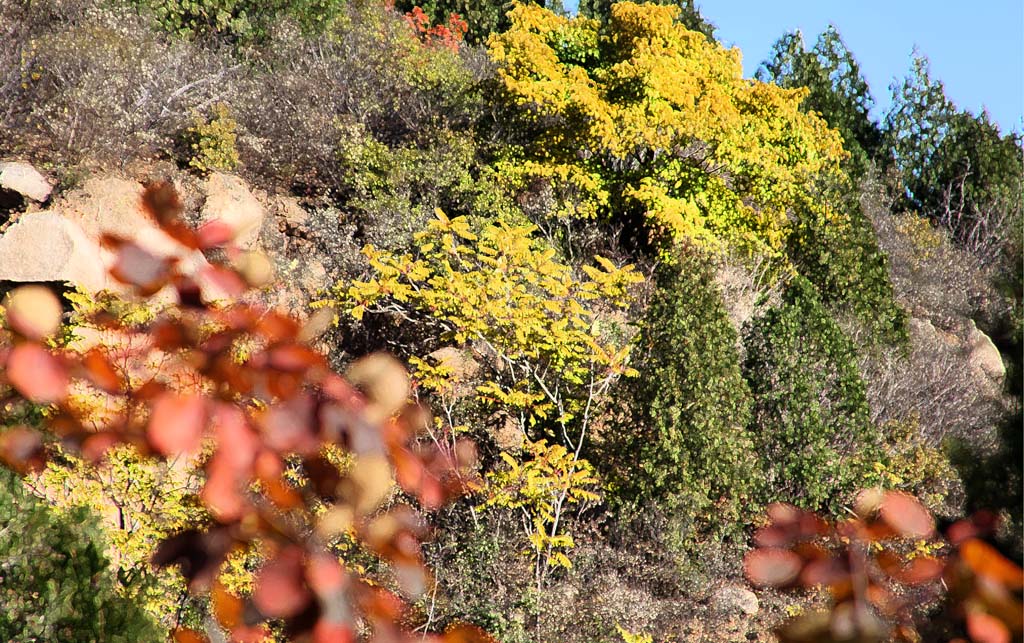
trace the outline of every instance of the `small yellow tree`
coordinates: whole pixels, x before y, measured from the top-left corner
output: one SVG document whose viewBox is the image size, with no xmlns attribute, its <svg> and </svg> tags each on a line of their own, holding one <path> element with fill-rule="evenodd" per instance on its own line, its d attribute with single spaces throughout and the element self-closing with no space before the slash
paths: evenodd
<svg viewBox="0 0 1024 643">
<path fill-rule="evenodd" d="M 572 481 L 591 467 L 580 456 L 602 398 L 618 377 L 635 374 L 627 366 L 628 345 L 626 324 L 615 321 L 615 311 L 628 305 L 628 287 L 644 280 L 632 266 L 618 267 L 602 257 L 577 271 L 557 259 L 555 250 L 533 237 L 535 226 L 449 216 L 440 211 L 424 231 L 415 236 L 416 253 L 398 255 L 369 246 L 363 249 L 373 270 L 372 279 L 337 284 L 334 303 L 357 320 L 367 315 L 391 315 L 402 322 L 415 324 L 432 337 L 429 347 L 410 347 L 413 372 L 420 389 L 432 395 L 444 426 L 449 438 L 472 422 L 498 416 L 514 424 L 529 446 L 533 440 L 554 438 L 560 443 L 559 472 Z M 527 500 L 535 536 L 544 540 L 535 548 L 554 564 L 565 562 L 556 553 L 562 513 L 571 502 L 574 485 L 559 485 L 548 510 Z M 432 364 L 426 353 L 438 356 L 439 348 L 456 349 L 477 356 L 477 373 L 468 384 L 469 393 L 455 394 L 468 386 L 445 364 Z M 542 462 L 554 453 L 532 453 L 532 461 Z"/>
</svg>

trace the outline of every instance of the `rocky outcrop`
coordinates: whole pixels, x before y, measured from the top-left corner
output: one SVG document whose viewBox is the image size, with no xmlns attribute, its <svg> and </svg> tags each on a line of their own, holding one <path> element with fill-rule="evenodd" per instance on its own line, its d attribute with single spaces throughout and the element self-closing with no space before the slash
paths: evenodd
<svg viewBox="0 0 1024 643">
<path fill-rule="evenodd" d="M 20 213 L 12 224 L 0 231 L 0 280 L 19 282 L 68 282 L 90 291 L 103 289 L 117 291 L 124 287 L 105 274 L 112 257 L 99 243 L 104 234 L 127 238 L 156 256 L 174 256 L 184 263 L 187 272 L 199 273 L 208 262 L 201 253 L 187 251 L 167 235 L 141 208 L 143 182 L 119 174 L 103 174 L 91 177 L 76 188 L 54 199 L 45 212 Z M 332 257 L 307 238 L 311 216 L 294 197 L 268 195 L 250 188 L 242 178 L 217 172 L 204 179 L 178 173 L 172 168 L 158 168 L 160 176 L 169 176 L 178 188 L 190 226 L 216 219 L 226 222 L 235 234 L 235 241 L 242 249 L 267 251 L 278 272 L 275 285 L 260 296 L 268 304 L 302 316 L 309 313 L 309 305 L 332 284 Z M 210 282 L 203 289 L 212 300 L 223 296 Z M 43 197 L 40 187 L 21 182 L 36 197 Z M 26 177 L 30 175 L 20 170 L 8 176 Z"/>
<path fill-rule="evenodd" d="M 12 191 L 34 201 L 43 202 L 49 198 L 52 188 L 48 180 L 31 165 L 27 163 L 17 162 L 0 162 L 0 189 Z"/>
<path fill-rule="evenodd" d="M 99 290 L 110 286 L 98 245 L 74 222 L 53 211 L 24 214 L 0 236 L 0 281 L 25 282 L 71 282 L 89 290 Z"/>
<path fill-rule="evenodd" d="M 999 351 L 989 336 L 977 328 L 972 320 L 969 325 L 967 338 L 968 360 L 972 368 L 979 372 L 983 373 L 992 379 L 1000 382 L 1006 377 L 1006 368 Z"/>
<path fill-rule="evenodd" d="M 264 207 L 242 179 L 236 176 L 220 173 L 212 173 L 208 178 L 205 185 L 206 199 L 199 217 L 203 222 L 218 219 L 228 224 L 235 233 L 235 241 L 243 249 L 253 249 L 257 245 L 265 216 Z"/>
</svg>

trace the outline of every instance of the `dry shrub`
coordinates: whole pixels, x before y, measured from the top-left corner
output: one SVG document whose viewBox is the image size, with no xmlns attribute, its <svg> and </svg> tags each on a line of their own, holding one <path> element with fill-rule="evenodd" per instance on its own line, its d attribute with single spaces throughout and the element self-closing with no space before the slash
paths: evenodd
<svg viewBox="0 0 1024 643">
<path fill-rule="evenodd" d="M 948 330 L 963 320 L 1003 305 L 990 283 L 991 276 L 975 256 L 953 244 L 946 231 L 935 226 L 928 220 L 910 213 L 891 215 L 877 183 L 869 181 L 864 186 L 862 204 L 875 229 L 879 245 L 888 257 L 890 275 L 898 302 L 907 309 L 912 317 L 927 319 Z"/>
<path fill-rule="evenodd" d="M 993 442 L 993 430 L 1005 412 L 998 385 L 971 368 L 968 357 L 969 347 L 965 342 L 972 319 L 998 319 L 1008 303 L 991 287 L 991 276 L 974 256 L 954 245 L 944 230 L 913 214 L 890 215 L 879 185 L 869 180 L 865 186 L 862 204 L 875 227 L 880 247 L 888 254 L 890 273 L 899 303 L 910 311 L 910 346 L 906 353 L 878 349 L 861 354 L 860 369 L 867 383 L 873 420 L 878 424 L 918 421 L 921 434 L 929 445 L 935 446 L 948 438 L 966 439 L 983 448 Z"/>
<path fill-rule="evenodd" d="M 174 135 L 189 123 L 189 114 L 224 100 L 225 89 L 238 68 L 225 56 L 205 51 L 184 42 L 174 42 L 152 31 L 141 16 L 126 8 L 84 0 L 74 3 L 51 0 L 25 14 L 10 16 L 20 37 L 15 43 L 19 58 L 15 66 L 23 81 L 9 93 L 6 123 L 8 143 L 47 160 L 73 164 L 81 160 L 118 163 L 170 149 Z"/>
<path fill-rule="evenodd" d="M 426 143 L 438 129 L 464 130 L 471 125 L 470 96 L 482 67 L 475 72 L 461 60 L 464 54 L 422 46 L 398 16 L 375 7 L 349 7 L 333 33 L 313 38 L 305 37 L 296 26 L 283 23 L 274 30 L 266 46 L 257 51 L 255 65 L 262 73 L 250 74 L 235 87 L 231 103 L 249 134 L 241 137 L 243 160 L 262 178 L 317 190 L 338 190 L 352 171 L 342 163 L 343 152 L 353 145 L 372 139 L 393 147 L 408 142 Z"/>
</svg>

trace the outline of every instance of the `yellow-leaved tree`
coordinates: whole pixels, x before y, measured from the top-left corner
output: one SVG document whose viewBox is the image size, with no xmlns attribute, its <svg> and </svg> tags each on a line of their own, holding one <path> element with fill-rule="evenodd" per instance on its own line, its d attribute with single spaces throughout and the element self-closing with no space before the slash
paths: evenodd
<svg viewBox="0 0 1024 643">
<path fill-rule="evenodd" d="M 518 484 L 522 497 L 497 504 L 527 508 L 538 557 L 555 566 L 565 566 L 566 557 L 554 555 L 556 549 L 572 541 L 558 540 L 561 515 L 567 506 L 587 497 L 583 489 L 594 485 L 591 475 L 576 475 L 591 468 L 580 456 L 603 397 L 616 378 L 634 373 L 627 367 L 628 329 L 621 311 L 628 303 L 628 287 L 644 280 L 632 266 L 619 267 L 601 256 L 579 270 L 559 261 L 555 250 L 534 236 L 535 226 L 494 220 L 448 217 L 440 210 L 424 231 L 415 235 L 415 253 L 397 254 L 369 246 L 363 249 L 373 271 L 370 280 L 343 282 L 335 286 L 333 303 L 357 320 L 369 316 L 386 316 L 419 329 L 420 345 L 405 347 L 418 388 L 439 413 L 435 424 L 425 427 L 437 442 L 455 447 L 455 435 L 489 423 L 505 435 L 498 446 L 513 451 L 525 444 L 533 461 L 558 461 L 557 474 L 539 482 L 544 490 Z M 539 492 L 547 499 L 544 504 L 533 502 Z"/>
<path fill-rule="evenodd" d="M 646 238 L 663 251 L 684 238 L 710 248 L 733 246 L 777 258 L 783 256 L 793 208 L 805 209 L 817 181 L 842 178 L 839 163 L 845 156 L 840 136 L 816 115 L 799 111 L 806 90 L 790 90 L 743 78 L 739 50 L 725 48 L 677 22 L 679 7 L 624 2 L 613 5 L 608 23 L 559 15 L 535 5 L 517 5 L 510 13 L 511 27 L 503 34 L 491 36 L 489 46 L 506 99 L 519 118 L 520 142 L 498 165 L 512 190 L 547 182 L 556 198 L 551 214 L 557 217 L 608 217 L 646 229 Z M 824 204 L 817 203 L 814 216 L 829 217 Z"/>
</svg>

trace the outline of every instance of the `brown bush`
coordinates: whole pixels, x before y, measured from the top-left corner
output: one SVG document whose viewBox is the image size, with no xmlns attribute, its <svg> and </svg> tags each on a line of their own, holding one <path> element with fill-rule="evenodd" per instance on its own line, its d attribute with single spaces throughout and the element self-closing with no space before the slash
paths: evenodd
<svg viewBox="0 0 1024 643">
<path fill-rule="evenodd" d="M 216 52 L 207 52 L 184 42 L 174 42 L 151 31 L 143 18 L 131 10 L 97 2 L 51 0 L 18 14 L 18 2 L 0 22 L 12 21 L 18 60 L 9 73 L 22 76 L 16 88 L 8 81 L 3 85 L 8 104 L 4 126 L 8 145 L 47 160 L 73 164 L 85 159 L 98 163 L 121 163 L 170 149 L 173 136 L 189 123 L 189 115 L 224 100 L 228 82 L 240 67 Z"/>
</svg>

